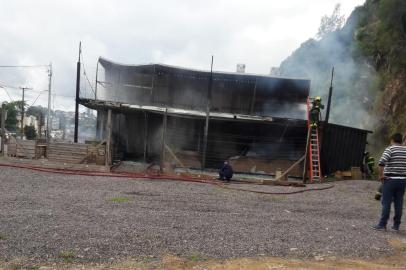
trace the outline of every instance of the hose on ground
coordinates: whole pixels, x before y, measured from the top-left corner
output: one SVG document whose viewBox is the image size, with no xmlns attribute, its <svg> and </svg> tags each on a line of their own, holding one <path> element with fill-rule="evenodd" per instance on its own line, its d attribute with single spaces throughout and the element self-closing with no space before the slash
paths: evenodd
<svg viewBox="0 0 406 270">
<path fill-rule="evenodd" d="M 232 187 L 219 181 L 212 178 L 201 178 L 189 176 L 159 175 L 152 175 L 140 173 L 120 172 L 92 172 L 80 170 L 61 169 L 55 168 L 48 168 L 32 166 L 28 165 L 0 163 L 0 167 L 6 167 L 26 169 L 31 170 L 50 173 L 55 173 L 69 175 L 95 176 L 106 177 L 130 178 L 135 179 L 162 180 L 180 181 L 198 183 L 215 185 L 216 186 L 225 189 L 237 191 L 254 193 L 272 195 L 288 195 L 302 193 L 312 191 L 321 191 L 330 189 L 334 187 L 334 185 L 329 185 L 324 187 L 303 189 L 289 192 L 275 192 L 263 191 L 247 189 L 243 189 Z M 249 182 L 240 182 L 246 184 Z"/>
</svg>

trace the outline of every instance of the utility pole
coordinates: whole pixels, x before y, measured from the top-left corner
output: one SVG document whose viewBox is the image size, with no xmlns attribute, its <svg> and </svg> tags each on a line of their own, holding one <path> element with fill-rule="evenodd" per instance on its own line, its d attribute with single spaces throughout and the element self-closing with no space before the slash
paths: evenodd
<svg viewBox="0 0 406 270">
<path fill-rule="evenodd" d="M 111 143 L 112 137 L 112 113 L 111 109 L 108 109 L 107 114 L 107 134 L 106 145 L 105 164 L 105 165 L 109 172 L 110 170 L 110 166 L 112 163 L 112 147 Z"/>
<path fill-rule="evenodd" d="M 98 73 L 99 65 L 99 61 L 98 59 L 96 67 L 95 82 L 95 102 L 97 99 L 97 95 L 98 79 Z"/>
<path fill-rule="evenodd" d="M 5 129 L 6 113 L 7 112 L 6 107 L 6 103 L 4 102 L 2 103 L 1 120 L 1 150 L 2 156 L 5 156 L 4 145 L 5 145 L 6 135 Z"/>
<path fill-rule="evenodd" d="M 52 76 L 52 63 L 50 63 L 49 65 L 48 78 L 49 76 L 48 89 L 48 109 L 47 114 L 46 133 L 46 140 L 48 143 L 51 137 L 51 126 L 52 128 L 51 121 L 51 94 Z"/>
<path fill-rule="evenodd" d="M 25 109 L 24 105 L 25 101 L 25 92 L 26 90 L 30 90 L 33 88 L 21 87 L 22 91 L 22 95 L 21 112 L 21 133 L 20 138 L 23 139 L 24 135 L 24 119 Z"/>
<path fill-rule="evenodd" d="M 79 51 L 77 65 L 77 70 L 76 85 L 76 89 L 75 108 L 75 121 L 74 138 L 74 142 L 77 143 L 78 141 L 78 135 L 79 115 L 79 104 L 80 84 L 80 69 L 81 61 L 80 63 L 81 49 L 81 41 L 79 44 Z"/>
<path fill-rule="evenodd" d="M 206 166 L 206 158 L 207 152 L 208 138 L 209 122 L 210 116 L 211 98 L 212 94 L 213 66 L 213 61 L 214 57 L 212 55 L 211 62 L 211 67 L 209 80 L 207 97 L 206 112 L 206 117 L 204 135 L 203 148 L 202 167 L 203 170 Z"/>
<path fill-rule="evenodd" d="M 329 120 L 330 111 L 331 107 L 331 103 L 333 88 L 334 69 L 334 67 L 332 68 L 331 77 L 331 81 L 329 90 L 327 106 L 326 110 L 325 123 L 327 124 Z"/>
</svg>

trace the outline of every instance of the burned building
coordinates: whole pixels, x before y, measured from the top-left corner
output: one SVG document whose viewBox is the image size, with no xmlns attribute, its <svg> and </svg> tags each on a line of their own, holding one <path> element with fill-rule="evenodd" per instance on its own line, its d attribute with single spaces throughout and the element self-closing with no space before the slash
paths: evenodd
<svg viewBox="0 0 406 270">
<path fill-rule="evenodd" d="M 80 104 L 97 111 L 97 136 L 100 140 L 108 138 L 106 122 L 111 109 L 111 135 L 113 160 L 136 160 L 148 162 L 169 162 L 181 167 L 196 168 L 217 168 L 225 160 L 231 160 L 236 171 L 244 172 L 273 174 L 277 170 L 284 170 L 306 154 L 307 122 L 306 103 L 309 95 L 310 81 L 305 79 L 292 79 L 250 74 L 201 71 L 158 64 L 142 65 L 123 65 L 101 58 L 98 63 L 97 84 L 94 97 L 81 97 Z M 339 166 L 361 166 L 367 131 L 335 126 L 337 130 L 361 134 L 351 150 L 344 156 L 355 156 L 346 163 L 342 162 Z M 294 176 L 302 176 L 303 166 L 299 166 L 290 174 Z M 345 169 L 329 165 L 329 171 L 337 169 Z M 335 154 L 324 145 L 329 156 Z"/>
</svg>

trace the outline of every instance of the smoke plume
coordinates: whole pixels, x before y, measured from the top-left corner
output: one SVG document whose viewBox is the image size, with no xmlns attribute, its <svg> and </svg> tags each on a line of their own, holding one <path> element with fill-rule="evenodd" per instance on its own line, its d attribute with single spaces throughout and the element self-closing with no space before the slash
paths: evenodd
<svg viewBox="0 0 406 270">
<path fill-rule="evenodd" d="M 280 71 L 283 76 L 303 77 L 311 79 L 311 96 L 321 96 L 325 105 L 327 103 L 328 91 L 330 86 L 331 74 L 331 68 L 335 68 L 333 87 L 332 105 L 331 109 L 329 122 L 339 124 L 366 129 L 372 129 L 375 125 L 370 116 L 369 112 L 373 105 L 374 99 L 373 90 L 375 86 L 377 78 L 375 70 L 362 55 L 358 46 L 356 39 L 356 29 L 358 25 L 358 19 L 359 15 L 356 9 L 352 14 L 343 28 L 327 34 L 323 36 L 320 40 L 310 39 L 305 42 L 289 57 L 280 64 Z"/>
</svg>

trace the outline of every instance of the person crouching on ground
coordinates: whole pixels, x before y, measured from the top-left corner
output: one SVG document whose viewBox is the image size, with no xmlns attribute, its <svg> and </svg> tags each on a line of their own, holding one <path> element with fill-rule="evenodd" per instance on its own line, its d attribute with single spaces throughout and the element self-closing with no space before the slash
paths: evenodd
<svg viewBox="0 0 406 270">
<path fill-rule="evenodd" d="M 226 180 L 228 183 L 230 180 L 233 176 L 233 170 L 230 164 L 229 164 L 226 160 L 220 169 L 219 172 L 219 179 L 222 180 Z"/>
<path fill-rule="evenodd" d="M 379 223 L 372 228 L 379 230 L 385 230 L 390 214 L 391 203 L 393 199 L 395 213 L 392 229 L 398 232 L 401 221 L 403 202 L 406 184 L 406 146 L 402 145 L 402 135 L 399 133 L 395 133 L 391 138 L 391 145 L 385 149 L 379 162 L 379 178 L 382 183 L 382 211 Z"/>
</svg>

